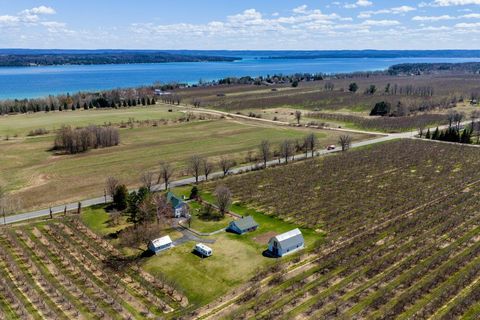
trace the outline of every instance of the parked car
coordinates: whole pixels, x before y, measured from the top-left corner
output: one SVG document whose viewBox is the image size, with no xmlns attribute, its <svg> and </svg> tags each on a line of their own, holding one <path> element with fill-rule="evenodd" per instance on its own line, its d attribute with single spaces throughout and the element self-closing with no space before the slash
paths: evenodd
<svg viewBox="0 0 480 320">
<path fill-rule="evenodd" d="M 328 145 L 326 149 L 328 150 L 332 150 L 336 149 L 336 146 L 334 145 Z"/>
</svg>

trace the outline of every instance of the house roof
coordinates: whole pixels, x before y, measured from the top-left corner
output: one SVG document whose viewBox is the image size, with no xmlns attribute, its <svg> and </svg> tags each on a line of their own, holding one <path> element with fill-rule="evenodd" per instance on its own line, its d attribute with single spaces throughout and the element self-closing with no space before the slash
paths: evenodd
<svg viewBox="0 0 480 320">
<path fill-rule="evenodd" d="M 232 222 L 239 230 L 247 230 L 254 227 L 258 227 L 258 223 L 254 220 L 252 216 L 246 216 L 248 217 L 243 217 Z"/>
<path fill-rule="evenodd" d="M 290 247 L 295 245 L 299 243 L 303 243 L 304 241 L 303 235 L 302 235 L 301 231 L 297 228 L 282 234 L 278 235 L 271 239 L 276 239 L 282 248 L 283 247 Z"/>
<path fill-rule="evenodd" d="M 173 204 L 171 205 L 175 208 L 177 208 L 183 205 L 184 203 L 182 199 L 178 197 L 174 194 L 172 192 L 168 192 L 167 195 L 167 202 Z"/>
<path fill-rule="evenodd" d="M 168 235 L 163 237 L 155 239 L 151 241 L 154 247 L 156 248 L 172 243 L 170 236 L 169 237 Z"/>
</svg>

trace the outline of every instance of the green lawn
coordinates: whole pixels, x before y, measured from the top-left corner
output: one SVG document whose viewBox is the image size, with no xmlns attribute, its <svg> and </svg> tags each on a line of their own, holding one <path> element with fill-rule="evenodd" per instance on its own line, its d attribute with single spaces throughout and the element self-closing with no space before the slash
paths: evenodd
<svg viewBox="0 0 480 320">
<path fill-rule="evenodd" d="M 231 216 L 226 216 L 219 220 L 214 220 L 210 221 L 202 219 L 199 215 L 199 210 L 201 210 L 201 206 L 197 201 L 192 201 L 188 203 L 192 217 L 190 224 L 190 227 L 195 230 L 202 233 L 210 233 L 227 227 L 230 222 L 234 220 Z"/>
<path fill-rule="evenodd" d="M 120 109 L 108 109 L 104 110 L 100 109 L 53 112 L 42 112 L 30 114 L 23 114 L 4 116 L 0 116 L 0 138 L 8 135 L 12 136 L 16 135 L 25 136 L 32 130 L 43 128 L 51 131 L 59 128 L 63 125 L 84 126 L 91 124 L 118 123 L 125 122 L 132 118 L 136 120 L 146 120 L 177 119 L 183 115 L 176 107 L 168 107 L 164 105 L 155 105 L 157 106 L 139 107 L 135 107 Z M 170 108 L 174 112 L 167 112 Z"/>
<path fill-rule="evenodd" d="M 226 120 L 213 120 L 154 127 L 148 127 L 120 130 L 121 144 L 115 147 L 93 150 L 83 154 L 57 156 L 48 151 L 53 146 L 53 136 L 43 136 L 34 138 L 6 141 L 0 141 L 0 184 L 12 191 L 24 210 L 47 207 L 53 205 L 103 195 L 105 179 L 109 176 L 115 176 L 122 182 L 132 187 L 139 185 L 139 177 L 144 170 L 158 172 L 159 161 L 172 161 L 176 168 L 175 178 L 186 176 L 186 162 L 192 154 L 197 154 L 217 161 L 221 155 L 229 155 L 240 162 L 244 161 L 248 150 L 255 151 L 261 139 L 269 139 L 274 145 L 285 139 L 301 139 L 309 132 L 305 130 L 288 128 Z M 316 131 L 321 144 L 337 143 L 338 138 L 337 133 L 326 131 Z M 353 138 L 364 139 L 366 135 L 360 135 Z"/>
</svg>

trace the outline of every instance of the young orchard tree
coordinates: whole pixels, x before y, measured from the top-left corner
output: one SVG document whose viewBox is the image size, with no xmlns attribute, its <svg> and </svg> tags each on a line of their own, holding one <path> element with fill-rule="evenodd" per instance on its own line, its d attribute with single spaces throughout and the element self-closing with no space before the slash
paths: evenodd
<svg viewBox="0 0 480 320">
<path fill-rule="evenodd" d="M 230 206 L 232 202 L 232 195 L 230 191 L 227 187 L 223 185 L 219 185 L 215 190 L 214 194 L 216 198 L 216 204 L 222 216 L 224 216 L 226 212 L 228 212 Z"/>
<path fill-rule="evenodd" d="M 235 161 L 224 156 L 222 156 L 219 162 L 219 165 L 222 170 L 224 178 L 228 174 L 232 167 L 233 168 L 236 164 L 236 162 Z"/>
<path fill-rule="evenodd" d="M 205 180 L 208 180 L 208 176 L 212 173 L 214 168 L 214 164 L 207 159 L 203 159 L 202 163 L 203 171 L 205 178 Z"/>
<path fill-rule="evenodd" d="M 188 168 L 189 172 L 195 177 L 196 184 L 197 183 L 199 182 L 199 178 L 202 166 L 202 158 L 198 155 L 194 155 L 189 159 L 188 164 Z"/>
<path fill-rule="evenodd" d="M 165 186 L 165 190 L 168 190 L 169 183 L 174 171 L 174 170 L 171 164 L 167 162 L 162 162 L 164 161 L 160 162 L 160 173 L 158 179 L 157 184 L 160 184 L 160 180 L 161 182 L 162 178 Z"/>
<path fill-rule="evenodd" d="M 140 179 L 142 184 L 149 192 L 153 190 L 152 189 L 154 178 L 154 173 L 150 171 L 146 171 L 142 173 Z"/>
<path fill-rule="evenodd" d="M 267 166 L 267 162 L 270 160 L 271 154 L 271 149 L 270 142 L 267 140 L 262 140 L 259 147 L 260 154 L 262 159 L 264 163 L 264 168 L 268 167 Z"/>
<path fill-rule="evenodd" d="M 106 193 L 113 199 L 114 197 L 115 192 L 119 184 L 119 180 L 112 176 L 111 176 L 106 179 L 105 188 Z"/>
<path fill-rule="evenodd" d="M 339 142 L 341 146 L 342 150 L 343 151 L 347 151 L 351 146 L 352 139 L 351 138 L 349 135 L 342 135 L 341 137 L 340 135 Z"/>
<path fill-rule="evenodd" d="M 295 118 L 297 122 L 297 125 L 300 125 L 300 120 L 301 122 L 302 115 L 301 111 L 297 110 L 296 112 L 295 110 Z"/>
</svg>

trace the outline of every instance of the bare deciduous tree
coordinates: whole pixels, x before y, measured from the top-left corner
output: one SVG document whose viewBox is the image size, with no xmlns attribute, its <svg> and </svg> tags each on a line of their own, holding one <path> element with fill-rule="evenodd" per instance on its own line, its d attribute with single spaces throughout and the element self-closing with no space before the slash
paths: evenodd
<svg viewBox="0 0 480 320">
<path fill-rule="evenodd" d="M 173 216 L 173 210 L 171 206 L 167 203 L 166 198 L 165 196 L 159 193 L 155 193 L 152 197 L 152 202 L 155 208 L 156 214 L 157 224 L 161 224 L 162 223 L 166 226 L 168 226 L 170 221 Z"/>
<path fill-rule="evenodd" d="M 341 146 L 342 150 L 342 151 L 346 151 L 350 148 L 352 140 L 352 138 L 348 135 L 342 135 L 341 137 L 340 135 L 339 142 Z"/>
<path fill-rule="evenodd" d="M 307 151 L 306 151 L 307 153 L 309 149 L 311 151 L 311 155 L 313 158 L 317 145 L 317 140 L 318 142 L 316 135 L 313 133 L 311 133 L 305 137 L 305 142 Z"/>
<path fill-rule="evenodd" d="M 285 159 L 285 163 L 288 163 L 289 158 L 293 155 L 294 144 L 289 140 L 284 140 L 280 145 L 280 152 L 281 156 Z"/>
<path fill-rule="evenodd" d="M 202 163 L 203 171 L 203 172 L 205 176 L 205 180 L 208 180 L 208 177 L 212 172 L 214 168 L 214 164 L 207 159 L 203 159 Z"/>
<path fill-rule="evenodd" d="M 160 184 L 160 180 L 161 182 L 162 178 L 165 186 L 165 190 L 168 190 L 168 187 L 171 176 L 172 177 L 174 170 L 171 164 L 167 162 L 162 161 L 161 163 L 160 161 L 160 173 L 158 179 L 157 184 Z"/>
<path fill-rule="evenodd" d="M 195 178 L 196 183 L 198 183 L 201 169 L 202 165 L 202 159 L 201 157 L 197 155 L 194 155 L 189 159 L 188 164 L 188 169 L 189 171 Z"/>
<path fill-rule="evenodd" d="M 150 171 L 147 171 L 143 172 L 140 178 L 142 185 L 150 191 L 151 191 L 153 185 L 154 177 L 154 173 Z"/>
<path fill-rule="evenodd" d="M 267 163 L 270 159 L 271 155 L 271 151 L 270 142 L 267 140 L 262 140 L 259 147 L 260 155 L 263 161 L 265 169 L 267 167 Z"/>
<path fill-rule="evenodd" d="M 237 164 L 236 163 L 235 161 L 224 156 L 222 156 L 219 162 L 219 165 L 222 170 L 223 174 L 223 176 L 226 176 L 228 174 L 232 167 L 233 167 Z"/>
<path fill-rule="evenodd" d="M 223 185 L 220 185 L 215 189 L 216 203 L 220 212 L 223 217 L 228 210 L 232 202 L 232 195 L 230 191 L 227 187 Z"/>
<path fill-rule="evenodd" d="M 302 112 L 298 110 L 296 111 L 295 112 L 295 118 L 297 122 L 297 125 L 300 125 L 300 123 L 302 116 Z"/>
<path fill-rule="evenodd" d="M 112 176 L 111 176 L 106 179 L 105 188 L 106 191 L 109 196 L 113 199 L 115 192 L 119 184 L 119 180 Z"/>
</svg>

